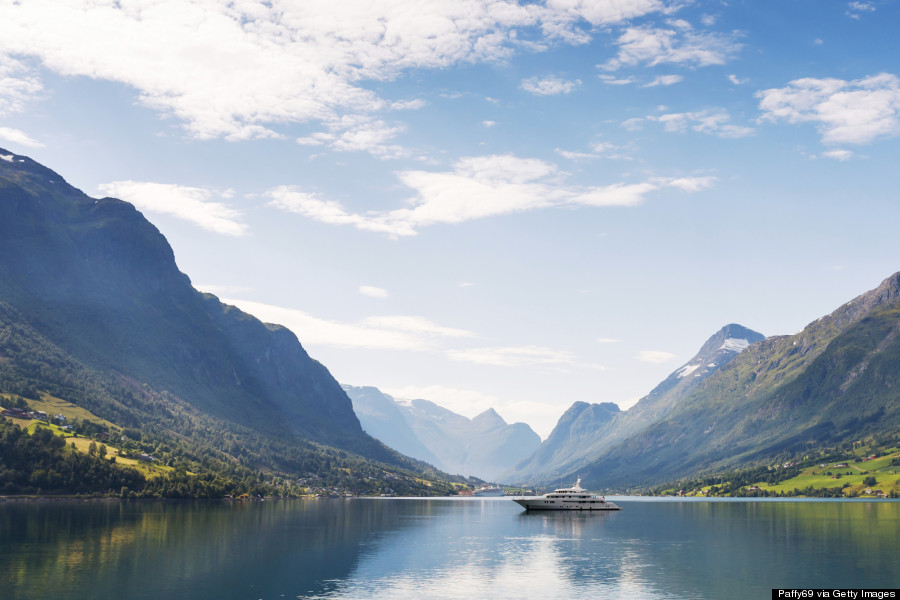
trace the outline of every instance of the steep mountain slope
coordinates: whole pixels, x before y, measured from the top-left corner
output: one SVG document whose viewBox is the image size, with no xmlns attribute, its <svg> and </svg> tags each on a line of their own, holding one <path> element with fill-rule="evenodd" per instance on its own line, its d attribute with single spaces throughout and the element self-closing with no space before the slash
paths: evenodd
<svg viewBox="0 0 900 600">
<path fill-rule="evenodd" d="M 574 403 L 561 417 L 548 438 L 542 442 L 537 451 L 502 477 L 506 480 L 516 482 L 547 482 L 555 480 L 577 469 L 599 453 L 604 442 L 614 435 L 614 429 L 622 412 L 615 403 L 590 404 L 578 401 Z"/>
<path fill-rule="evenodd" d="M 780 455 L 798 452 L 817 444 L 839 445 L 869 434 L 896 430 L 900 425 L 900 274 L 894 274 L 877 287 L 812 323 L 796 335 L 770 338 L 754 345 L 702 383 L 662 420 L 615 446 L 584 473 L 597 484 L 616 486 L 657 482 L 702 471 L 740 466 Z"/>
<path fill-rule="evenodd" d="M 652 422 L 666 415 L 698 385 L 732 360 L 752 344 L 765 339 L 764 335 L 737 324 L 730 324 L 725 326 L 708 339 L 693 358 L 670 375 L 632 408 L 628 412 L 630 417 L 641 419 L 647 423 Z"/>
<path fill-rule="evenodd" d="M 360 387 L 347 385 L 341 385 L 352 401 L 353 408 L 366 432 L 404 455 L 413 457 L 439 467 L 441 462 L 418 438 L 405 417 L 403 408 L 390 396 L 383 393 L 375 387 L 367 386 Z"/>
<path fill-rule="evenodd" d="M 389 446 L 410 456 L 428 462 L 449 473 L 474 476 L 493 481 L 514 464 L 533 452 L 540 445 L 540 437 L 525 423 L 508 424 L 491 408 L 471 420 L 427 400 L 398 401 L 372 387 L 358 387 L 344 385 L 365 430 Z"/>
<path fill-rule="evenodd" d="M 0 349 L 0 392 L 24 386 L 33 393 L 53 388 L 86 404 L 96 414 L 133 423 L 153 422 L 153 415 L 165 411 L 226 424 L 260 461 L 279 468 L 295 468 L 285 453 L 267 453 L 264 449 L 274 443 L 281 448 L 312 441 L 384 461 L 411 464 L 363 432 L 349 399 L 324 366 L 310 358 L 292 332 L 280 326 L 266 324 L 193 289 L 188 278 L 177 269 L 172 250 L 160 232 L 129 204 L 112 198 L 93 199 L 67 184 L 59 175 L 28 158 L 0 150 L 0 311 L 8 338 L 17 347 Z M 38 363 L 46 357 L 32 356 L 29 364 L 17 349 L 26 344 L 36 354 L 50 347 L 77 377 Z M 156 424 L 182 436 L 174 422 Z"/>
<path fill-rule="evenodd" d="M 676 370 L 627 412 L 621 412 L 613 403 L 593 404 L 577 402 L 562 416 L 551 434 L 535 454 L 516 466 L 511 472 L 504 474 L 504 478 L 510 481 L 549 482 L 564 478 L 595 460 L 611 447 L 661 419 L 680 403 L 692 390 L 752 344 L 764 339 L 763 335 L 740 325 L 730 323 L 711 336 L 692 359 Z"/>
<path fill-rule="evenodd" d="M 471 473 L 483 479 L 494 481 L 498 481 L 502 473 L 522 458 L 532 453 L 540 445 L 540 438 L 527 424 L 519 422 L 508 424 L 491 408 L 472 419 L 474 434 L 468 439 L 467 452 L 461 471 L 455 470 L 449 472 Z"/>
</svg>

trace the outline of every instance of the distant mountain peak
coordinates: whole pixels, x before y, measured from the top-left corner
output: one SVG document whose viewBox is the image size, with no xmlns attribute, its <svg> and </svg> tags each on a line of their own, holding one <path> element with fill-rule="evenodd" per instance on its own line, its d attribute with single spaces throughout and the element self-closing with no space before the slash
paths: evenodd
<svg viewBox="0 0 900 600">
<path fill-rule="evenodd" d="M 647 408 L 647 401 L 655 404 L 657 398 L 677 392 L 676 396 L 681 396 L 690 388 L 715 372 L 754 343 L 765 339 L 764 335 L 738 324 L 732 323 L 721 328 L 708 339 L 693 358 L 670 375 L 635 406 L 637 413 Z M 678 398 L 672 398 L 676 404 Z"/>
<path fill-rule="evenodd" d="M 448 472 L 470 475 L 493 481 L 503 472 L 535 451 L 540 446 L 540 437 L 525 423 L 508 424 L 492 407 L 471 419 L 425 399 L 406 400 L 396 399 L 380 392 L 376 388 L 344 386 L 365 429 L 387 445 L 416 458 L 427 461 Z"/>
<path fill-rule="evenodd" d="M 704 362 L 703 357 L 708 357 L 723 350 L 737 354 L 746 349 L 749 345 L 766 338 L 762 334 L 738 324 L 732 323 L 721 328 L 706 341 L 693 359 L 687 364 L 709 364 L 709 361 Z"/>
<path fill-rule="evenodd" d="M 484 420 L 498 420 L 504 424 L 506 424 L 505 420 L 500 416 L 494 408 L 488 408 L 488 409 L 479 414 L 473 418 L 473 421 Z"/>
</svg>

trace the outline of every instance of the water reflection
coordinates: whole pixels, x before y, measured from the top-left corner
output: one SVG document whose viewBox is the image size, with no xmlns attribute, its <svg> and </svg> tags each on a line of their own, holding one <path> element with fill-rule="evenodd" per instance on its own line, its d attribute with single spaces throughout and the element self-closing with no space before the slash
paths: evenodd
<svg viewBox="0 0 900 600">
<path fill-rule="evenodd" d="M 7 503 L 0 506 L 0 589 L 13 591 L 13 598 L 229 598 L 294 597 L 305 590 L 320 593 L 322 582 L 345 577 L 353 568 L 368 538 L 403 526 L 383 504 L 368 503 L 364 510 L 351 509 L 344 501 L 292 501 L 236 504 L 193 502 Z"/>
<path fill-rule="evenodd" d="M 236 504 L 192 502 L 0 503 L 0 588 L 3 598 L 249 598 L 299 598 L 341 600 L 369 598 L 457 598 L 474 594 L 527 598 L 592 595 L 644 599 L 687 598 L 768 598 L 772 587 L 894 587 L 900 579 L 900 566 L 894 558 L 900 547 L 900 502 L 646 502 L 617 498 L 624 511 L 613 513 L 527 513 L 507 499 L 438 500 L 354 499 L 294 501 Z"/>
<path fill-rule="evenodd" d="M 900 578 L 900 567 L 894 558 L 900 547 L 900 503 L 770 502 L 627 502 L 627 509 L 617 514 L 527 513 L 499 504 L 480 509 L 478 514 L 493 513 L 493 518 L 472 523 L 465 516 L 446 518 L 444 528 L 405 532 L 401 543 L 409 543 L 429 555 L 429 560 L 391 562 L 387 568 L 363 557 L 355 571 L 326 594 L 309 597 L 342 600 L 369 598 L 455 598 L 473 593 L 526 598 L 592 595 L 644 599 L 683 598 L 767 598 L 774 587 L 893 587 Z M 382 557 L 400 552 L 395 548 L 381 547 L 375 555 Z"/>
</svg>

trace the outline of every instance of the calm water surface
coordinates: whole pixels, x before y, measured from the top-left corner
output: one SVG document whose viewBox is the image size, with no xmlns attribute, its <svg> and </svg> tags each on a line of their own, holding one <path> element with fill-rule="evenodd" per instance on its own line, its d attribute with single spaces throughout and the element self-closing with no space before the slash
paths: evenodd
<svg viewBox="0 0 900 600">
<path fill-rule="evenodd" d="M 531 598 L 598 597 L 640 599 L 696 598 L 769 598 L 773 587 L 900 587 L 900 502 L 666 501 L 616 497 L 623 511 L 603 514 L 527 513 L 508 499 L 366 499 L 269 501 L 261 503 L 151 502 L 0 502 L 0 598 L 20 599 L 259 599 L 302 598 L 306 599 Z"/>
</svg>

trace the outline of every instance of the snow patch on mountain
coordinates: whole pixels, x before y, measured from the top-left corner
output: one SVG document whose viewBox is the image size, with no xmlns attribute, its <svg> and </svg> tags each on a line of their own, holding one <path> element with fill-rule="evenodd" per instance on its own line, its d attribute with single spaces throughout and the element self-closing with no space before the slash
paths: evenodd
<svg viewBox="0 0 900 600">
<path fill-rule="evenodd" d="M 698 364 L 696 365 L 687 365 L 683 367 L 676 372 L 676 377 L 679 378 L 687 377 L 689 375 L 699 368 L 701 366 Z"/>
<path fill-rule="evenodd" d="M 738 353 L 742 352 L 745 349 L 749 346 L 749 341 L 745 339 L 727 338 L 724 343 L 720 349 L 731 351 Z"/>
</svg>

